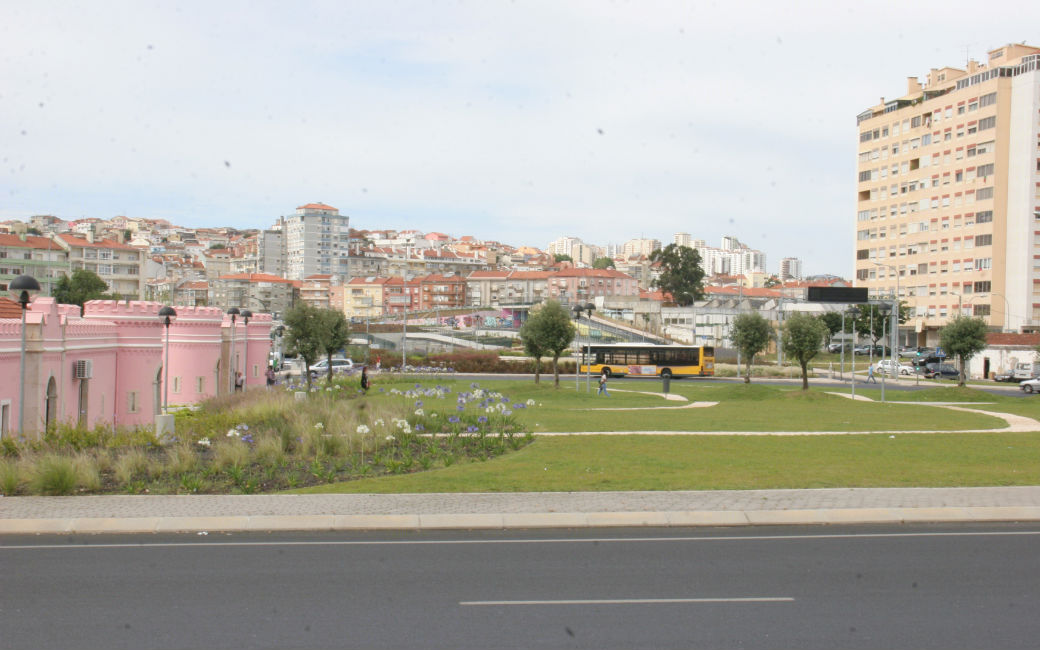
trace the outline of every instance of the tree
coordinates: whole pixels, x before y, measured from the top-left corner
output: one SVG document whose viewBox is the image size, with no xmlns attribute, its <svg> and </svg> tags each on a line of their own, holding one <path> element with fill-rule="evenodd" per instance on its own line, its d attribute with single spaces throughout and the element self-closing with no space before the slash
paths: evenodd
<svg viewBox="0 0 1040 650">
<path fill-rule="evenodd" d="M 285 340 L 286 348 L 293 351 L 304 360 L 304 370 L 309 391 L 312 383 L 309 369 L 316 361 L 324 349 L 323 319 L 320 314 L 320 310 L 305 303 L 301 303 L 287 311 L 284 316 L 284 321 L 286 329 Z"/>
<path fill-rule="evenodd" d="M 963 387 L 965 383 L 965 369 L 966 361 L 986 347 L 986 326 L 983 319 L 962 316 L 958 316 L 949 322 L 940 330 L 940 344 L 948 355 L 956 356 L 959 360 L 959 386 Z"/>
<path fill-rule="evenodd" d="M 546 354 L 546 350 L 540 344 L 536 336 L 535 327 L 529 318 L 520 329 L 519 334 L 525 353 L 534 358 L 535 362 L 535 383 L 539 385 L 540 381 L 541 360 Z"/>
<path fill-rule="evenodd" d="M 764 285 L 765 288 L 771 288 L 781 286 L 782 282 L 775 274 L 765 280 Z"/>
<path fill-rule="evenodd" d="M 559 375 L 558 360 L 560 355 L 570 344 L 574 340 L 576 329 L 571 320 L 569 311 L 557 301 L 549 300 L 541 305 L 538 309 L 532 311 L 526 325 L 529 338 L 533 339 L 533 344 L 545 354 L 551 355 L 552 359 L 554 378 L 554 387 L 559 389 Z"/>
<path fill-rule="evenodd" d="M 673 301 L 680 306 L 689 306 L 703 296 L 703 280 L 704 274 L 699 253 L 693 248 L 671 244 L 663 249 L 655 250 L 651 256 L 651 261 L 660 263 L 661 269 L 659 276 L 653 281 L 653 286 L 671 295 Z"/>
<path fill-rule="evenodd" d="M 333 376 L 332 355 L 347 346 L 350 340 L 350 334 L 349 323 L 342 311 L 331 309 L 319 309 L 318 314 L 322 335 L 322 345 L 328 361 L 327 376 L 327 383 L 331 384 Z"/>
<path fill-rule="evenodd" d="M 860 304 L 860 316 L 855 320 L 857 333 L 870 335 L 872 344 L 877 345 L 879 340 L 884 336 L 892 334 L 888 325 L 892 316 L 881 317 L 878 304 Z M 899 324 L 905 323 L 909 314 L 909 309 L 904 303 L 899 302 Z"/>
<path fill-rule="evenodd" d="M 122 299 L 120 295 L 107 293 L 108 284 L 95 273 L 84 269 L 76 269 L 70 276 L 62 276 L 55 285 L 51 294 L 59 304 L 76 304 L 82 309 L 86 301 L 98 299 Z"/>
<path fill-rule="evenodd" d="M 842 324 L 843 320 L 841 312 L 826 312 L 820 315 L 820 319 L 825 323 L 828 328 L 829 333 L 831 337 L 842 330 Z M 846 323 L 846 329 L 848 329 L 848 325 Z"/>
<path fill-rule="evenodd" d="M 783 327 L 782 338 L 783 347 L 786 352 L 797 359 L 802 371 L 802 390 L 808 390 L 808 362 L 819 352 L 828 330 L 827 325 L 820 319 L 814 316 L 802 313 L 796 313 L 787 317 Z"/>
<path fill-rule="evenodd" d="M 750 383 L 751 370 L 754 356 L 765 349 L 772 335 L 772 329 L 768 321 L 757 312 L 741 314 L 734 319 L 732 326 L 731 338 L 735 346 L 739 349 L 745 360 L 745 383 Z"/>
<path fill-rule="evenodd" d="M 571 256 L 566 254 L 558 254 L 560 253 L 554 255 L 554 263 L 567 262 L 572 262 L 573 260 Z"/>
<path fill-rule="evenodd" d="M 616 268 L 615 263 L 613 259 L 609 257 L 602 257 L 594 259 L 592 267 L 595 269 L 599 269 Z"/>
</svg>

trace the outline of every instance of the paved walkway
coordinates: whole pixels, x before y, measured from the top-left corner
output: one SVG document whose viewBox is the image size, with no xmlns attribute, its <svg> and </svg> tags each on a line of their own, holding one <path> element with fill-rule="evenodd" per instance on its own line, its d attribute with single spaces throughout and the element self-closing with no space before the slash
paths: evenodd
<svg viewBox="0 0 1040 650">
<path fill-rule="evenodd" d="M 1040 521 L 1040 486 L 1034 487 L 942 488 L 855 488 L 800 490 L 466 494 L 178 496 L 0 497 L 0 534 L 188 532 L 302 530 L 471 529 L 637 526 L 743 526 L 747 525 L 983 521 Z"/>
</svg>

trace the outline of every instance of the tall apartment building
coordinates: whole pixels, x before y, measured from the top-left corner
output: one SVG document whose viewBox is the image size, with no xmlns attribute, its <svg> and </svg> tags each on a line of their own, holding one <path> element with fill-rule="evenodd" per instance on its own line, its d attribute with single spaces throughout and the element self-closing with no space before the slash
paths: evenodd
<svg viewBox="0 0 1040 650">
<path fill-rule="evenodd" d="M 635 256 L 644 256 L 649 257 L 654 251 L 662 248 L 660 240 L 654 239 L 647 239 L 646 238 L 629 240 L 622 246 L 622 252 L 626 257 Z"/>
<path fill-rule="evenodd" d="M 335 275 L 345 283 L 349 277 L 349 248 L 350 244 L 349 217 L 339 214 L 339 209 L 320 203 L 312 203 L 297 208 L 295 214 L 282 219 L 281 228 L 285 244 L 285 267 L 286 277 L 291 280 L 301 280 L 308 276 L 319 274 Z"/>
<path fill-rule="evenodd" d="M 779 271 L 779 278 L 782 280 L 802 280 L 802 261 L 797 258 L 789 257 L 781 260 Z"/>
<path fill-rule="evenodd" d="M 910 77 L 906 95 L 880 103 L 857 116 L 859 139 L 855 256 L 856 286 L 867 287 L 874 296 L 898 295 L 910 308 L 910 321 L 903 326 L 904 340 L 931 345 L 938 341 L 938 329 L 958 313 L 983 317 L 992 328 L 1015 331 L 1040 327 L 1040 87 L 1040 48 L 1014 44 L 990 51 L 985 65 L 971 60 L 965 69 L 949 67 L 931 70 L 924 85 Z"/>
<path fill-rule="evenodd" d="M 677 246 L 692 247 L 692 237 L 690 233 L 680 232 L 673 235 L 673 243 L 677 245 Z"/>
</svg>

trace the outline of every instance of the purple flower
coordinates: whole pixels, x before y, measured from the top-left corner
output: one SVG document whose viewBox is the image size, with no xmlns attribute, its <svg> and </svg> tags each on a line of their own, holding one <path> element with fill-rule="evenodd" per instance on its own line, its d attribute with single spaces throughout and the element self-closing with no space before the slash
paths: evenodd
<svg viewBox="0 0 1040 650">
<path fill-rule="evenodd" d="M 417 407 L 422 407 L 423 405 L 423 401 L 421 400 L 416 400 L 415 405 Z"/>
<path fill-rule="evenodd" d="M 457 406 L 457 410 L 460 411 L 460 412 L 465 410 L 465 406 L 462 404 L 461 404 Z"/>
<path fill-rule="evenodd" d="M 479 417 L 478 418 L 478 422 L 482 424 L 487 423 L 489 419 L 485 416 L 481 416 Z"/>
<path fill-rule="evenodd" d="M 424 426 L 420 423 L 416 423 L 414 427 L 416 431 L 423 431 L 425 430 Z"/>
<path fill-rule="evenodd" d="M 473 433 L 478 431 L 478 427 L 471 425 L 467 427 L 467 432 Z"/>
<path fill-rule="evenodd" d="M 454 423 L 458 423 L 461 419 L 457 416 L 453 416 L 455 415 L 449 417 L 449 422 Z"/>
<path fill-rule="evenodd" d="M 512 408 L 517 409 L 522 409 L 526 408 L 526 405 L 522 403 L 514 403 L 513 405 L 512 403 Z"/>
</svg>

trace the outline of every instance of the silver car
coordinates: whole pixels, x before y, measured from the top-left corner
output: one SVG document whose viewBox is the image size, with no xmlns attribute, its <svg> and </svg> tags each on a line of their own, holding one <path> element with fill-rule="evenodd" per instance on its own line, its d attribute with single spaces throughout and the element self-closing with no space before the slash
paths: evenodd
<svg viewBox="0 0 1040 650">
<path fill-rule="evenodd" d="M 1040 392 L 1040 378 L 1035 378 L 1022 381 L 1019 383 L 1020 387 L 1023 391 L 1027 393 L 1031 393 Z"/>
</svg>

